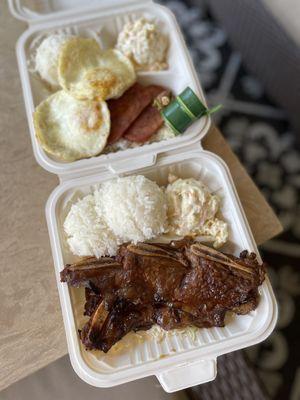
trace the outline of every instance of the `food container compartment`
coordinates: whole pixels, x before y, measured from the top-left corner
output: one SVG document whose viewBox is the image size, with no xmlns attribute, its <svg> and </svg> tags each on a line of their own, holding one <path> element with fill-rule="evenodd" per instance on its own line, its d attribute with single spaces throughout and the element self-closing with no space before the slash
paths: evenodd
<svg viewBox="0 0 300 400">
<path fill-rule="evenodd" d="M 272 331 L 276 322 L 277 310 L 272 289 L 267 278 L 259 290 L 261 296 L 258 308 L 245 316 L 228 315 L 227 324 L 224 328 L 194 329 L 192 336 L 176 330 L 157 338 L 144 333 L 140 335 L 131 333 L 123 338 L 118 350 L 113 349 L 107 353 L 86 351 L 80 342 L 77 333 L 83 322 L 82 315 L 84 292 L 77 289 L 68 288 L 66 284 L 61 284 L 59 274 L 65 264 L 75 260 L 66 245 L 63 229 L 63 222 L 71 202 L 79 196 L 91 192 L 93 185 L 114 177 L 108 170 L 88 177 L 82 177 L 59 185 L 49 198 L 46 211 L 55 265 L 55 269 L 71 361 L 76 372 L 82 379 L 91 384 L 100 387 L 112 386 L 150 375 L 156 375 L 165 390 L 171 392 L 214 379 L 216 372 L 216 359 L 219 355 L 254 344 L 266 338 Z M 162 185 L 167 184 L 167 175 L 171 173 L 183 178 L 192 177 L 202 180 L 210 189 L 221 197 L 222 202 L 221 215 L 229 223 L 230 231 L 229 243 L 221 249 L 238 255 L 242 249 L 258 252 L 226 165 L 216 156 L 199 148 L 198 150 L 170 154 L 159 157 L 156 161 L 156 165 L 146 168 L 141 165 L 133 171 L 123 171 L 123 175 L 142 174 Z"/>
<path fill-rule="evenodd" d="M 34 130 L 32 115 L 36 106 L 52 93 L 41 81 L 37 74 L 32 72 L 34 67 L 33 58 L 37 47 L 45 35 L 52 32 L 63 32 L 97 39 L 101 47 L 108 48 L 114 45 L 118 34 L 126 22 L 134 20 L 142 16 L 157 23 L 163 33 L 169 37 L 169 44 L 168 59 L 169 69 L 162 71 L 138 71 L 138 81 L 145 84 L 156 83 L 170 88 L 174 94 L 178 94 L 189 85 L 197 94 L 205 105 L 205 98 L 176 21 L 172 13 L 167 9 L 150 1 L 137 2 L 133 1 L 122 7 L 110 6 L 112 8 L 96 10 L 91 14 L 78 14 L 69 19 L 60 17 L 55 20 L 50 20 L 46 22 L 32 25 L 20 38 L 17 45 L 17 54 L 26 107 L 27 115 L 35 157 L 42 167 L 65 178 L 80 174 L 97 166 L 104 168 L 121 159 L 126 159 L 151 152 L 156 153 L 162 152 L 200 140 L 208 130 L 210 125 L 210 116 L 203 117 L 187 130 L 184 134 L 171 139 L 116 153 L 104 154 L 88 159 L 84 159 L 73 162 L 62 162 L 43 151 L 36 138 Z M 42 13 L 46 12 L 44 2 L 40 2 L 35 11 Z M 28 6 L 33 6 L 33 2 L 28 1 Z M 54 12 L 56 2 L 53 2 Z"/>
</svg>

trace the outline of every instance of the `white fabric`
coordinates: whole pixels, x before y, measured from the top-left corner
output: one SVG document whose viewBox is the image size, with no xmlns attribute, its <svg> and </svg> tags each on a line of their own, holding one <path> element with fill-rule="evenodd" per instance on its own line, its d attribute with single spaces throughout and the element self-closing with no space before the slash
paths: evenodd
<svg viewBox="0 0 300 400">
<path fill-rule="evenodd" d="M 284 29 L 296 42 L 300 47 L 300 0 L 262 0 L 265 5 L 271 12 L 275 17 L 280 24 Z"/>
</svg>

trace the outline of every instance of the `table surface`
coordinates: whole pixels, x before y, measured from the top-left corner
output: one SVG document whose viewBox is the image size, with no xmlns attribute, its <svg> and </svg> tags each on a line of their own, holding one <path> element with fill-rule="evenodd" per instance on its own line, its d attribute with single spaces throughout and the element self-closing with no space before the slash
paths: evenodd
<svg viewBox="0 0 300 400">
<path fill-rule="evenodd" d="M 2 1 L 0 19 L 0 52 L 1 56 L 0 73 L 0 183 L 1 190 L 0 205 L 0 268 L 1 272 L 0 293 L 1 297 L 0 320 L 1 325 L 0 338 L 0 390 L 57 359 L 67 352 L 65 337 L 64 333 L 44 212 L 45 203 L 50 193 L 58 183 L 57 177 L 43 170 L 36 162 L 33 156 L 15 55 L 15 43 L 22 32 L 26 29 L 26 25 L 14 19 L 9 13 L 6 3 Z M 282 231 L 280 223 L 216 127 L 212 129 L 204 141 L 204 147 L 222 157 L 230 168 L 238 192 L 256 241 L 259 245 Z"/>
</svg>

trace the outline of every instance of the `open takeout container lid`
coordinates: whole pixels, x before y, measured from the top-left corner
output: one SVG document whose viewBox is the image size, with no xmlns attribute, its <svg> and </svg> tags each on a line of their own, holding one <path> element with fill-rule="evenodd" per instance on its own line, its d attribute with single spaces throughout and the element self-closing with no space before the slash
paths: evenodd
<svg viewBox="0 0 300 400">
<path fill-rule="evenodd" d="M 27 49 L 32 38 L 38 37 L 49 31 L 58 31 L 65 26 L 85 25 L 87 21 L 99 19 L 99 24 L 105 23 L 105 20 L 123 15 L 122 22 L 126 21 L 125 16 L 132 13 L 135 17 L 140 13 L 150 14 L 152 18 L 157 18 L 164 24 L 170 35 L 171 45 L 170 66 L 168 70 L 148 73 L 138 73 L 138 80 L 143 83 L 149 84 L 153 78 L 150 74 L 155 75 L 154 83 L 172 87 L 175 94 L 179 94 L 188 85 L 196 93 L 202 103 L 206 106 L 204 94 L 174 15 L 168 9 L 149 0 L 106 0 L 102 1 L 90 0 L 83 3 L 78 0 L 73 2 L 66 0 L 32 2 L 31 0 L 9 0 L 12 13 L 19 18 L 30 22 L 30 27 L 19 38 L 16 49 L 28 120 L 34 154 L 38 163 L 49 172 L 57 174 L 61 180 L 65 180 L 106 170 L 114 171 L 118 173 L 126 167 L 133 170 L 140 166 L 154 165 L 158 156 L 170 152 L 184 151 L 188 148 L 195 146 L 201 149 L 201 140 L 209 130 L 211 123 L 210 115 L 205 115 L 193 123 L 184 133 L 173 138 L 137 147 L 70 162 L 60 162 L 46 153 L 39 144 L 35 134 L 32 116 L 35 106 L 30 73 L 28 69 Z M 178 52 L 178 58 L 174 55 Z"/>
</svg>

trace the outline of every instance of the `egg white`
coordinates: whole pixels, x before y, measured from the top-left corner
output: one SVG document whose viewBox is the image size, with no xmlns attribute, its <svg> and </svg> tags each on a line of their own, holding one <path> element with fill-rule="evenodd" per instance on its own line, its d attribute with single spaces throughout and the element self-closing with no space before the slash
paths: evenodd
<svg viewBox="0 0 300 400">
<path fill-rule="evenodd" d="M 59 55 L 60 51 L 63 45 L 73 36 L 62 33 L 57 34 L 51 34 L 43 39 L 36 51 L 35 58 L 35 69 L 43 80 L 47 83 L 53 88 L 59 88 L 58 75 L 58 63 Z"/>
<path fill-rule="evenodd" d="M 106 102 L 102 101 L 82 100 L 76 99 L 66 92 L 62 90 L 55 93 L 42 102 L 36 109 L 34 113 L 34 122 L 36 135 L 44 150 L 61 160 L 70 162 L 79 159 L 97 155 L 104 149 L 110 130 L 110 114 Z"/>
<path fill-rule="evenodd" d="M 101 50 L 96 40 L 85 38 L 75 37 L 66 42 L 60 52 L 58 66 L 58 73 L 60 85 L 73 96 L 79 99 L 101 99 L 103 100 L 120 97 L 136 80 L 136 75 L 133 65 L 129 59 L 119 51 L 112 49 L 104 51 Z"/>
</svg>

